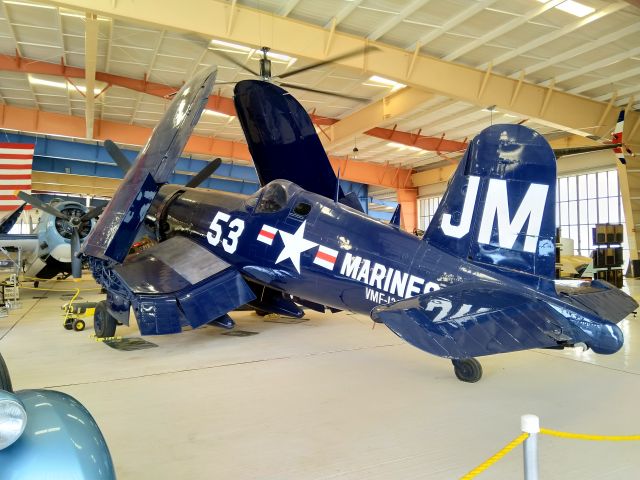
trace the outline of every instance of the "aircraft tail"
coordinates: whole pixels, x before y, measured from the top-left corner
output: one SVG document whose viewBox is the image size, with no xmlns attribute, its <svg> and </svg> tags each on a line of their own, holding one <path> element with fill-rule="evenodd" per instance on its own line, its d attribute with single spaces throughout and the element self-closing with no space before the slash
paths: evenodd
<svg viewBox="0 0 640 480">
<path fill-rule="evenodd" d="M 625 111 L 626 110 L 622 109 L 619 114 L 618 119 L 616 125 L 612 134 L 612 142 L 617 144 L 618 143 L 623 144 L 623 133 L 624 123 Z M 612 150 L 618 159 L 622 164 L 626 164 L 623 150 L 626 146 L 622 145 Z"/>
<path fill-rule="evenodd" d="M 541 280 L 552 280 L 555 273 L 555 208 L 556 162 L 552 149 L 541 135 L 525 126 L 507 124 L 492 126 L 482 131 L 469 145 L 423 238 L 428 243 L 461 258 L 494 269 L 528 283 L 541 287 Z"/>
<path fill-rule="evenodd" d="M 9 215 L 0 222 L 0 234 L 8 234 L 9 232 L 17 222 L 20 216 L 28 203 L 24 203 L 18 207 Z"/>
</svg>

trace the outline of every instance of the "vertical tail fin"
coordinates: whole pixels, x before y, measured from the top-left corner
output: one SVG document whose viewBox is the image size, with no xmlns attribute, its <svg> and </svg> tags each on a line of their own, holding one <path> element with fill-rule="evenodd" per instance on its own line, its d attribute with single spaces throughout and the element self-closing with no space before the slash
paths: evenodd
<svg viewBox="0 0 640 480">
<path fill-rule="evenodd" d="M 625 111 L 626 110 L 622 109 L 619 114 L 617 122 L 612 135 L 612 143 L 623 143 L 623 132 Z M 622 147 L 618 147 L 613 150 L 614 153 L 618 159 L 622 164 L 626 164 L 626 162 L 623 151 L 624 145 L 620 146 Z"/>
<path fill-rule="evenodd" d="M 401 225 L 401 205 L 399 202 L 390 220 L 389 224 L 399 229 Z"/>
<path fill-rule="evenodd" d="M 492 125 L 480 133 L 470 144 L 454 175 L 424 238 L 428 243 L 459 257 L 508 273 L 525 281 L 537 283 L 539 278 L 552 279 L 555 273 L 555 205 L 556 161 L 552 149 L 542 136 L 524 125 Z"/>
</svg>

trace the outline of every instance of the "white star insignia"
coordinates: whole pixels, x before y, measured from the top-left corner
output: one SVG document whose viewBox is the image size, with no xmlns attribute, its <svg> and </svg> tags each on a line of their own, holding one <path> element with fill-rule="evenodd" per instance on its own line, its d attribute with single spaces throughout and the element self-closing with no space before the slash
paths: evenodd
<svg viewBox="0 0 640 480">
<path fill-rule="evenodd" d="M 318 245 L 317 243 L 304 239 L 304 232 L 306 223 L 306 219 L 299 227 L 295 233 L 292 234 L 279 229 L 279 232 L 284 244 L 284 248 L 279 255 L 275 263 L 277 264 L 289 258 L 296 269 L 300 274 L 300 254 Z"/>
</svg>

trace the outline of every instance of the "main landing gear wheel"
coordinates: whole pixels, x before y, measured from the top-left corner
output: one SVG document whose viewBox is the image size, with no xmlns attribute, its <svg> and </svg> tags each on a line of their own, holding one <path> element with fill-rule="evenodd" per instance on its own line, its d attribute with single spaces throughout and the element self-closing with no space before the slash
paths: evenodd
<svg viewBox="0 0 640 480">
<path fill-rule="evenodd" d="M 97 303 L 94 314 L 94 331 L 97 338 L 113 337 L 115 334 L 117 323 L 115 318 L 107 311 L 106 301 L 103 300 Z"/>
<path fill-rule="evenodd" d="M 463 382 L 474 383 L 480 380 L 482 376 L 482 367 L 479 361 L 474 358 L 469 358 L 467 359 L 452 359 L 452 363 L 454 367 L 454 372 L 457 378 Z"/>
<path fill-rule="evenodd" d="M 9 392 L 13 392 L 11 379 L 9 373 L 8 369 L 1 354 L 0 355 L 0 390 L 4 390 Z"/>
</svg>

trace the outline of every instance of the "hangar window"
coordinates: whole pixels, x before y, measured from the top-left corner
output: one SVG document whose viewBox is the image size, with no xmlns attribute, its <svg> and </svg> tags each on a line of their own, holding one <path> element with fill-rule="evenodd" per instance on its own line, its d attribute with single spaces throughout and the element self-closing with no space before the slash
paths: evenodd
<svg viewBox="0 0 640 480">
<path fill-rule="evenodd" d="M 278 212 L 287 206 L 287 192 L 284 186 L 276 182 L 272 182 L 265 187 L 256 209 L 255 213 L 271 213 Z"/>
<path fill-rule="evenodd" d="M 589 256 L 593 248 L 592 228 L 599 223 L 624 223 L 624 214 L 616 170 L 610 170 L 557 178 L 556 225 L 561 228 L 561 237 L 573 239 L 575 255 Z M 627 236 L 625 227 L 623 247 L 624 256 L 626 261 L 629 252 L 626 240 Z M 562 253 L 568 255 L 571 253 Z"/>
<path fill-rule="evenodd" d="M 426 230 L 431 220 L 435 214 L 442 196 L 431 196 L 433 197 L 419 198 L 418 201 L 418 228 L 424 231 Z"/>
</svg>

